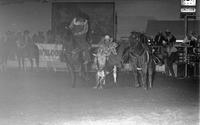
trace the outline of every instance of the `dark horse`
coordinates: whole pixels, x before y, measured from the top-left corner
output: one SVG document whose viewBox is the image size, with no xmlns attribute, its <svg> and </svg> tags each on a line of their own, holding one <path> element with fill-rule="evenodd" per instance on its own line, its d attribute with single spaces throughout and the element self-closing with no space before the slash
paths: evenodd
<svg viewBox="0 0 200 125">
<path fill-rule="evenodd" d="M 66 64 L 67 67 L 71 76 L 72 87 L 75 88 L 76 84 L 77 76 L 77 72 L 79 73 L 79 77 L 80 75 L 84 80 L 88 80 L 88 69 L 90 62 L 86 63 L 84 63 L 85 59 L 84 61 L 83 54 L 83 50 L 81 48 L 77 47 L 75 42 L 73 40 L 73 36 L 71 30 L 68 29 L 63 35 L 63 38 L 64 40 L 62 44 L 63 46 L 63 50 L 62 55 Z"/>
<path fill-rule="evenodd" d="M 36 70 L 40 69 L 39 68 L 39 50 L 38 46 L 34 43 L 25 43 L 27 44 L 19 45 L 18 44 L 17 51 L 17 56 L 19 69 L 21 69 L 21 68 L 26 71 L 27 71 L 26 62 L 25 58 L 26 60 L 27 58 L 30 62 L 31 66 L 31 70 L 33 71 L 34 64 L 34 60 L 35 60 L 36 68 L 37 66 Z"/>
<path fill-rule="evenodd" d="M 151 49 L 147 44 L 148 42 L 148 37 L 146 36 L 142 33 L 137 33 L 135 34 L 138 40 L 139 41 L 134 44 L 136 44 L 133 48 L 132 46 L 127 48 L 124 53 L 123 56 L 124 60 L 128 60 L 132 68 L 133 75 L 135 80 L 135 83 L 136 87 L 140 87 L 142 85 L 145 89 L 146 91 L 148 88 L 152 88 L 153 76 L 154 71 L 155 67 L 155 64 L 153 60 L 153 57 Z M 140 82 L 138 81 L 141 81 L 141 85 Z M 138 78 L 139 78 L 141 79 L 139 80 Z M 139 76 L 138 75 L 139 73 Z"/>
</svg>

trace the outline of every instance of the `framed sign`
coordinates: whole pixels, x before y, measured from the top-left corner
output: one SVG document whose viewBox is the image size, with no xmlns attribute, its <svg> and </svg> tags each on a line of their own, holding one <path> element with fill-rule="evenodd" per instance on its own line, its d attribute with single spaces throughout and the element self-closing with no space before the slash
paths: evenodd
<svg viewBox="0 0 200 125">
<path fill-rule="evenodd" d="M 186 16 L 190 18 L 196 18 L 196 13 L 197 9 L 196 11 L 197 0 L 181 0 L 180 15 L 181 18 L 184 18 Z"/>
<path fill-rule="evenodd" d="M 181 8 L 181 12 L 184 13 L 195 13 L 196 12 L 196 8 L 192 7 L 183 7 L 185 8 Z"/>
<path fill-rule="evenodd" d="M 196 6 L 196 0 L 181 0 L 181 6 Z"/>
</svg>

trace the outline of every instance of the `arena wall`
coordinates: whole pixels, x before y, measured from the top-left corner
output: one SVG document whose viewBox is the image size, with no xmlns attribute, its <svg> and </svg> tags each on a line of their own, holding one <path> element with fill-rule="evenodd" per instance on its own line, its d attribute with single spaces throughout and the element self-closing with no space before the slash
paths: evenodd
<svg viewBox="0 0 200 125">
<path fill-rule="evenodd" d="M 180 4 L 179 0 L 56 0 L 56 2 L 93 2 L 115 2 L 115 7 L 117 15 L 117 37 L 119 38 L 123 36 L 129 36 L 130 31 L 134 30 L 141 31 L 145 31 L 146 29 L 148 20 L 180 20 L 179 15 Z M 1 5 L 0 10 L 0 32 L 3 32 L 7 30 L 22 31 L 27 29 L 33 32 L 42 31 L 46 31 L 51 28 L 51 3 L 26 2 L 22 4 L 17 4 Z M 200 19 L 200 12 L 197 10 L 197 19 Z M 198 2 L 198 9 L 200 5 Z"/>
</svg>

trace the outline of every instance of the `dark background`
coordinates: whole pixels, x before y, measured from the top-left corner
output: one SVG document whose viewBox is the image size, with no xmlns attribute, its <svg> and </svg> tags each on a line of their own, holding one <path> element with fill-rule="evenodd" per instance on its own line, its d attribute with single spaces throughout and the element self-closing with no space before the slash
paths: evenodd
<svg viewBox="0 0 200 125">
<path fill-rule="evenodd" d="M 69 26 L 69 25 L 75 16 L 80 15 L 84 17 L 89 20 L 89 33 L 94 43 L 97 43 L 103 35 L 108 34 L 112 36 L 114 35 L 114 3 L 74 3 L 70 2 L 66 3 L 53 3 L 52 6 L 52 28 L 55 35 L 61 35 L 65 33 L 65 25 Z"/>
</svg>

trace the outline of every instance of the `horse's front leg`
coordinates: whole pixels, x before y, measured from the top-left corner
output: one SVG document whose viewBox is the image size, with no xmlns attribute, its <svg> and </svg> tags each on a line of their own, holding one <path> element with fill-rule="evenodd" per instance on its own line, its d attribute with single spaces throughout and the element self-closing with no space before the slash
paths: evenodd
<svg viewBox="0 0 200 125">
<path fill-rule="evenodd" d="M 96 89 L 100 86 L 100 73 L 99 72 L 101 71 L 97 71 L 96 76 L 96 86 L 92 87 Z"/>
<path fill-rule="evenodd" d="M 35 58 L 36 70 L 37 72 L 39 69 L 39 56 Z"/>
<path fill-rule="evenodd" d="M 96 88 L 103 89 L 103 85 L 105 85 L 105 71 L 103 70 L 101 71 L 97 71 L 96 77 L 96 81 L 97 83 L 95 87 L 93 88 Z"/>
<path fill-rule="evenodd" d="M 134 80 L 134 83 L 136 88 L 140 87 L 140 86 L 138 78 L 138 72 L 136 63 L 134 62 L 136 62 L 134 59 L 134 61 L 130 63 L 130 64 L 132 68 L 132 72 Z"/>
<path fill-rule="evenodd" d="M 147 89 L 147 67 L 143 67 L 143 69 L 139 70 L 139 74 L 140 72 L 142 86 L 143 86 L 146 91 Z"/>
<path fill-rule="evenodd" d="M 113 73 L 114 83 L 116 86 L 117 88 L 117 69 L 116 64 L 113 69 Z"/>
<path fill-rule="evenodd" d="M 84 72 L 85 76 L 84 74 L 86 80 L 87 80 L 88 82 L 89 78 L 88 74 L 89 76 L 88 72 L 89 74 L 88 69 L 88 63 L 87 63 L 85 64 L 84 65 Z"/>
<path fill-rule="evenodd" d="M 136 69 L 133 69 L 133 75 L 135 83 L 135 87 L 137 88 L 140 87 L 140 84 L 139 84 L 137 71 Z"/>
<path fill-rule="evenodd" d="M 148 86 L 151 90 L 152 87 L 153 79 L 154 72 L 154 68 L 153 64 L 150 64 L 149 68 L 148 69 L 148 84 L 149 82 Z M 151 61 L 151 63 L 152 63 L 152 62 Z"/>
<path fill-rule="evenodd" d="M 31 66 L 31 71 L 33 71 L 33 60 L 34 59 L 30 58 L 29 59 Z"/>
</svg>

